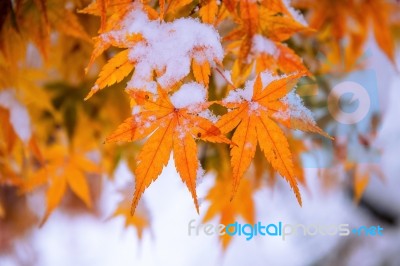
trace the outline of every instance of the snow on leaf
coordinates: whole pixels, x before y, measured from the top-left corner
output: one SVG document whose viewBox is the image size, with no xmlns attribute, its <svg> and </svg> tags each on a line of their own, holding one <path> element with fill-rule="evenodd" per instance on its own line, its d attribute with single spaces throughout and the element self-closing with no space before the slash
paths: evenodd
<svg viewBox="0 0 400 266">
<path fill-rule="evenodd" d="M 287 126 L 288 128 L 317 133 L 326 137 L 332 139 L 330 136 L 317 126 L 311 111 L 304 106 L 303 101 L 297 93 L 293 90 L 280 100 L 283 105 L 283 108 L 279 110 L 272 115 L 272 118 L 278 121 L 283 125 Z"/>
<path fill-rule="evenodd" d="M 127 84 L 128 89 L 134 89 L 147 90 L 154 93 L 156 92 L 155 80 L 165 89 L 169 89 L 189 74 L 192 60 L 198 65 L 194 67 L 195 75 L 201 83 L 208 84 L 209 66 L 222 61 L 223 56 L 223 52 L 218 32 L 210 25 L 200 23 L 197 19 L 185 18 L 178 19 L 171 22 L 161 22 L 158 20 L 151 20 L 143 10 L 143 5 L 134 3 L 129 11 L 124 17 L 118 28 L 102 33 L 98 38 L 97 44 L 94 52 L 97 57 L 100 54 L 111 45 L 119 47 L 128 48 L 128 61 L 132 63 L 135 68 L 131 79 Z M 119 76 L 126 76 L 130 71 L 125 67 L 123 73 Z M 129 36 L 141 36 L 131 41 L 129 40 Z M 92 91 L 91 96 L 97 91 Z M 114 79 L 116 82 L 120 79 Z"/>
<path fill-rule="evenodd" d="M 297 55 L 293 50 L 284 44 L 277 42 L 272 41 L 265 37 L 261 35 L 257 34 L 253 38 L 251 53 L 249 55 L 248 61 L 252 61 L 255 60 L 256 64 L 256 73 L 264 72 L 269 70 L 275 74 L 280 73 L 292 73 L 297 71 L 304 72 L 311 76 L 312 75 L 304 64 L 302 58 Z"/>
<path fill-rule="evenodd" d="M 295 20 L 305 26 L 308 26 L 308 24 L 304 17 L 299 10 L 294 9 L 291 4 L 291 0 L 282 0 L 283 4 L 284 4 L 287 11 L 286 13 L 290 14 Z M 283 11 L 285 11 L 283 7 L 282 10 Z"/>
<path fill-rule="evenodd" d="M 193 82 L 189 83 L 187 83 L 181 86 L 179 90 L 172 95 L 170 99 L 172 103 L 176 108 L 180 108 L 189 107 L 192 105 L 198 104 L 206 102 L 206 94 L 207 92 L 205 88 L 201 85 L 197 83 Z"/>
<path fill-rule="evenodd" d="M 276 59 L 279 55 L 279 51 L 276 46 L 276 44 L 272 41 L 266 38 L 261 35 L 258 34 L 253 37 L 252 42 L 252 48 L 251 53 L 254 54 L 258 54 L 265 53 L 271 55 Z"/>
</svg>

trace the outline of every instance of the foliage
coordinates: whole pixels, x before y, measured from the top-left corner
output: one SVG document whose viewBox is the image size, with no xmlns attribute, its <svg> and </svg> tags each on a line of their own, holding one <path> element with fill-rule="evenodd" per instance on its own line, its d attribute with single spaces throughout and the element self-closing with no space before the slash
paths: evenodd
<svg viewBox="0 0 400 266">
<path fill-rule="evenodd" d="M 362 67 L 364 45 L 371 30 L 378 45 L 394 65 L 395 41 L 393 32 L 398 26 L 398 4 L 382 0 L 342 1 L 294 1 L 293 5 L 302 11 L 296 10 L 285 0 L 204 0 L 199 1 L 177 0 L 142 1 L 112 0 L 96 0 L 90 3 L 85 0 L 4 0 L 0 5 L 0 206 L 0 225 L 12 225 L 10 210 L 14 204 L 13 198 L 26 199 L 28 193 L 41 193 L 45 187 L 46 210 L 39 214 L 42 225 L 57 207 L 68 211 L 68 205 L 79 206 L 79 200 L 94 214 L 98 214 L 101 177 L 105 175 L 112 179 L 117 166 L 126 161 L 135 177 L 135 189 L 130 212 L 127 203 L 128 197 L 115 209 L 114 216 L 125 216 L 126 224 L 136 226 L 139 237 L 151 223 L 147 209 L 139 201 L 146 188 L 159 176 L 171 157 L 179 175 L 191 194 L 197 213 L 201 208 L 196 191 L 196 184 L 206 172 L 215 173 L 215 183 L 206 198 L 212 205 L 205 211 L 204 222 L 218 215 L 223 223 L 240 216 L 249 222 L 255 221 L 253 194 L 264 186 L 273 186 L 277 173 L 288 182 L 301 206 L 300 185 L 306 186 L 300 155 L 307 147 L 308 134 L 294 134 L 292 130 L 316 133 L 333 142 L 331 137 L 320 128 L 296 91 L 295 86 L 308 81 L 319 83 L 321 88 L 329 88 L 329 80 L 319 80 L 321 74 L 344 75 Z M 359 200 L 370 178 L 362 167 L 342 156 L 337 156 L 338 160 L 355 179 L 355 199 Z M 36 219 L 26 219 L 26 229 L 36 224 Z M 28 207 L 19 205 L 15 211 L 24 212 Z M 230 239 L 222 239 L 223 247 L 227 247 Z M 335 155 L 340 152 L 339 144 L 334 146 Z M 333 122 L 320 119 L 323 126 Z M 137 206 L 145 211 L 134 213 Z M 311 103 L 311 110 L 321 103 Z M 14 197 L 5 197 L 6 192 Z"/>
</svg>

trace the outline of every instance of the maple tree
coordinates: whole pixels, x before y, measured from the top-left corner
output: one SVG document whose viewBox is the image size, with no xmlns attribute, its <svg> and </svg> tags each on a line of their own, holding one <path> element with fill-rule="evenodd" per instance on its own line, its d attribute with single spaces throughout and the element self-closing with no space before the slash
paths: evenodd
<svg viewBox="0 0 400 266">
<path fill-rule="evenodd" d="M 196 211 L 203 214 L 196 190 L 197 183 L 206 173 L 214 173 L 215 181 L 206 198 L 211 204 L 202 219 L 208 221 L 219 215 L 221 223 L 229 223 L 239 216 L 253 224 L 256 211 L 252 195 L 263 186 L 273 186 L 279 175 L 286 180 L 301 206 L 301 187 L 307 186 L 301 159 L 310 133 L 315 133 L 330 141 L 335 140 L 323 130 L 328 123 L 326 117 L 315 120 L 311 111 L 324 104 L 317 102 L 303 102 L 299 95 L 306 81 L 314 81 L 330 89 L 328 78 L 321 81 L 320 74 L 344 75 L 362 66 L 364 46 L 371 30 L 379 47 L 395 66 L 395 35 L 391 32 L 400 25 L 397 15 L 400 6 L 392 1 L 377 0 L 347 1 L 320 1 L 298 0 L 291 2 L 282 0 L 247 0 L 199 1 L 177 0 L 142 1 L 112 0 L 79 1 L 31 0 L 13 1 L 7 0 L 0 3 L 0 192 L 10 190 L 15 197 L 23 199 L 30 193 L 45 193 L 46 207 L 34 220 L 27 219 L 27 228 L 39 222 L 43 225 L 56 208 L 67 210 L 66 206 L 83 204 L 95 214 L 98 209 L 99 192 L 95 188 L 103 175 L 116 180 L 115 171 L 122 162 L 126 163 L 134 176 L 134 191 L 124 190 L 124 197 L 111 216 L 125 216 L 125 224 L 137 227 L 139 238 L 151 224 L 150 212 L 141 199 L 143 193 L 158 177 L 171 158 L 180 177 L 190 192 Z M 334 142 L 335 163 L 342 165 L 354 180 L 355 201 L 359 201 L 369 181 L 368 168 L 380 174 L 374 165 L 362 166 L 341 155 L 343 147 Z M 0 196 L 0 220 L 12 225 L 7 219 L 12 202 Z M 230 238 L 226 236 L 222 239 L 223 248 L 228 246 Z M 322 171 L 322 176 L 330 176 L 329 171 Z M 294 129 L 308 133 L 300 135 Z M 324 61 L 317 56 L 322 52 Z"/>
</svg>

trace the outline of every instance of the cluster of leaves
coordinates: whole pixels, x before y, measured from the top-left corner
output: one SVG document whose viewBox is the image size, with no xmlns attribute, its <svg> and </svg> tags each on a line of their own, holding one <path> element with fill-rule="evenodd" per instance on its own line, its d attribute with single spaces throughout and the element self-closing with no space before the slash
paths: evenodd
<svg viewBox="0 0 400 266">
<path fill-rule="evenodd" d="M 134 152 L 137 147 L 105 147 L 102 143 L 106 135 L 102 131 L 116 126 L 119 121 L 130 113 L 129 103 L 122 93 L 110 93 L 108 96 L 88 104 L 83 103 L 85 91 L 93 82 L 94 76 L 90 73 L 85 76 L 84 70 L 90 57 L 93 42 L 89 35 L 93 35 L 98 27 L 97 19 L 89 19 L 84 15 L 79 15 L 75 10 L 90 4 L 84 1 L 25 1 L 2 1 L 0 9 L 1 15 L 0 26 L 0 126 L 0 224 L 2 232 L 8 232 L 0 242 L 1 247 L 12 245 L 14 238 L 21 236 L 32 226 L 36 226 L 40 216 L 42 224 L 53 210 L 61 205 L 68 211 L 73 211 L 80 207 L 79 199 L 87 206 L 93 209 L 92 213 L 97 214 L 100 182 L 99 176 L 104 173 L 111 177 L 122 155 Z M 27 208 L 27 193 L 43 193 L 46 198 L 46 210 Z M 118 104 L 119 108 L 109 108 Z"/>
<path fill-rule="evenodd" d="M 177 32 L 184 32 L 176 21 L 170 22 L 159 21 L 165 16 L 160 3 L 160 13 L 155 12 L 151 6 L 134 4 L 124 6 L 120 12 L 112 15 L 106 22 L 105 29 L 96 39 L 92 61 L 111 46 L 125 49 L 109 60 L 86 99 L 105 87 L 120 81 L 132 71 L 134 72 L 126 90 L 135 103 L 135 114 L 124 122 L 106 141 L 135 141 L 149 136 L 137 158 L 138 164 L 135 171 L 135 190 L 132 208 L 133 213 L 144 190 L 158 177 L 173 151 L 175 164 L 178 172 L 191 193 L 197 210 L 199 209 L 195 188 L 197 179 L 202 171 L 197 158 L 196 138 L 207 141 L 228 143 L 232 146 L 231 157 L 233 188 L 232 199 L 239 186 L 239 182 L 250 165 L 256 151 L 257 141 L 273 169 L 277 170 L 288 181 L 301 205 L 301 198 L 296 179 L 292 157 L 286 137 L 275 121 L 280 122 L 291 128 L 306 130 L 324 134 L 311 119 L 303 115 L 293 116 L 289 115 L 283 116 L 278 114 L 293 108 L 290 103 L 282 100 L 296 83 L 297 79 L 309 73 L 301 63 L 301 59 L 296 57 L 291 61 L 284 59 L 294 52 L 285 46 L 286 50 L 277 50 L 280 55 L 274 65 L 259 59 L 257 55 L 250 56 L 252 45 L 282 47 L 266 38 L 272 36 L 276 42 L 289 38 L 293 34 L 306 27 L 295 21 L 283 2 L 277 6 L 260 6 L 250 1 L 242 1 L 240 5 L 231 7 L 232 16 L 239 20 L 239 26 L 228 34 L 232 47 L 239 45 L 239 52 L 234 64 L 232 76 L 236 77 L 246 68 L 251 69 L 252 61 L 259 60 L 264 67 L 258 66 L 255 71 L 256 76 L 250 97 L 229 97 L 235 94 L 239 95 L 247 93 L 248 88 L 234 90 L 219 104 L 235 111 L 225 114 L 214 124 L 205 116 L 198 115 L 213 103 L 203 97 L 182 103 L 180 99 L 172 100 L 202 93 L 203 85 L 208 86 L 211 65 L 222 66 L 219 43 L 214 42 L 194 41 L 188 44 L 187 52 L 189 56 L 180 58 L 180 67 L 187 66 L 192 61 L 193 77 L 198 83 L 189 83 L 184 79 L 189 73 L 188 69 L 181 74 L 175 67 L 174 61 L 164 60 L 162 49 L 169 49 L 169 39 L 163 39 L 163 47 L 158 47 L 157 39 L 153 38 L 152 34 L 161 35 L 157 30 L 165 30 L 167 25 L 175 42 L 179 42 Z M 203 34 L 202 40 L 208 36 L 205 32 L 210 29 L 197 22 L 183 20 L 194 31 L 200 28 L 199 34 Z M 265 24 L 258 21 L 259 15 L 274 25 L 284 18 L 287 23 L 274 31 L 272 27 L 264 28 Z M 151 50 L 157 47 L 157 63 L 153 61 L 147 50 Z M 96 4 L 96 8 L 85 9 L 84 12 L 101 13 L 100 5 Z M 231 142 L 222 135 L 228 133 L 236 128 Z M 297 71 L 287 76 L 276 75 L 277 71 Z M 205 23 L 214 21 L 200 11 L 200 15 Z M 265 67 L 277 76 L 270 75 L 268 80 L 262 81 L 262 77 L 269 75 Z M 274 54 L 259 53 L 269 59 L 273 60 Z M 261 38 L 261 44 L 255 44 L 255 37 Z M 180 36 L 189 42 L 191 36 Z M 146 27 L 156 32 L 148 33 Z M 239 41 L 234 39 L 235 35 L 241 38 Z M 157 83 L 157 92 L 152 86 Z M 283 16 L 277 16 L 277 12 L 282 12 Z M 246 75 L 241 75 L 239 79 L 245 79 Z M 266 35 L 255 36 L 258 32 Z M 143 68 L 151 72 L 144 73 Z M 165 51 L 177 56 L 172 51 Z"/>
<path fill-rule="evenodd" d="M 42 224 L 56 208 L 79 205 L 77 199 L 98 213 L 100 177 L 104 174 L 112 178 L 119 163 L 125 160 L 135 176 L 133 202 L 126 194 L 113 216 L 124 216 L 126 224 L 137 227 L 139 236 L 150 223 L 149 212 L 140 198 L 145 190 L 160 174 L 172 155 L 178 173 L 192 195 L 196 210 L 201 209 L 195 187 L 205 172 L 215 172 L 215 184 L 205 198 L 211 203 L 203 219 L 207 221 L 218 215 L 222 223 L 233 222 L 239 215 L 251 224 L 255 219 L 253 193 L 265 185 L 273 186 L 278 173 L 288 182 L 301 205 L 299 184 L 306 185 L 299 155 L 307 149 L 304 139 L 293 136 L 291 129 L 312 132 L 330 138 L 316 124 L 293 89 L 300 78 L 315 81 L 313 74 L 332 73 L 338 69 L 346 74 L 356 67 L 371 27 L 377 43 L 388 57 L 394 62 L 394 42 L 391 28 L 397 25 L 394 16 L 399 5 L 383 0 L 341 1 L 294 1 L 294 5 L 304 11 L 310 24 L 285 0 L 204 0 L 199 1 L 177 0 L 143 1 L 111 0 L 22 0 L 18 1 L 4 0 L 0 5 L 0 224 L 12 227 L 16 211 L 26 214 L 26 203 L 13 210 L 14 198 L 26 200 L 26 193 L 40 192 L 45 186 L 46 210 L 40 214 Z M 355 178 L 355 198 L 359 199 L 368 182 L 367 172 L 341 155 L 336 157 Z M 327 64 L 322 64 L 310 46 L 326 53 Z M 35 225 L 36 219 L 26 219 L 26 227 Z M 227 247 L 231 238 L 223 238 L 223 247 Z M 340 153 L 343 146 L 334 145 L 336 153 Z M 302 58 L 307 59 L 308 68 Z"/>
<path fill-rule="evenodd" d="M 328 63 L 321 66 L 320 72 L 347 72 L 363 66 L 363 60 L 360 60 L 363 55 L 368 36 L 372 32 L 377 44 L 390 60 L 395 64 L 395 41 L 393 32 L 399 25 L 399 20 L 398 15 L 400 11 L 400 7 L 398 1 L 374 0 L 364 0 L 334 1 L 324 0 L 320 1 L 304 0 L 295 0 L 294 5 L 299 8 L 306 10 L 310 27 L 317 30 L 318 34 L 317 38 L 321 40 L 324 45 L 320 48 L 326 57 Z"/>
</svg>

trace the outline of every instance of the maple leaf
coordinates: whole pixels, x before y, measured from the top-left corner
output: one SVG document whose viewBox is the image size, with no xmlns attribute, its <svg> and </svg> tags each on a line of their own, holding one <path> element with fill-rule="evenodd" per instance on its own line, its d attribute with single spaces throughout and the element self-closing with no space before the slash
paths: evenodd
<svg viewBox="0 0 400 266">
<path fill-rule="evenodd" d="M 363 163 L 347 162 L 347 170 L 353 173 L 353 189 L 354 193 L 353 200 L 357 205 L 360 201 L 369 183 L 371 178 L 375 176 L 379 178 L 381 182 L 385 182 L 385 176 L 379 164 L 371 163 Z"/>
<path fill-rule="evenodd" d="M 213 24 L 216 18 L 217 12 L 218 12 L 218 8 L 217 1 L 215 0 L 202 0 L 200 4 L 201 6 L 199 11 L 199 15 L 202 19 L 202 21 L 206 23 Z"/>
<path fill-rule="evenodd" d="M 302 167 L 301 158 L 301 154 L 306 151 L 307 151 L 307 149 L 302 140 L 294 138 L 293 136 L 289 136 L 288 139 L 289 145 L 292 152 L 292 156 L 294 165 L 294 171 L 298 181 L 304 186 L 306 186 L 306 180 L 304 171 Z"/>
<path fill-rule="evenodd" d="M 134 65 L 128 58 L 129 50 L 124 50 L 109 60 L 105 66 L 102 69 L 97 80 L 96 79 L 95 85 L 85 99 L 86 100 L 88 99 L 99 90 L 101 89 L 119 82 L 129 74 L 133 69 Z"/>
<path fill-rule="evenodd" d="M 193 73 L 195 78 L 197 82 L 204 84 L 206 86 L 208 86 L 209 82 L 210 70 L 210 66 L 208 62 L 206 61 L 205 61 L 202 63 L 200 63 L 195 60 L 193 60 L 192 65 Z"/>
<path fill-rule="evenodd" d="M 158 96 L 148 92 L 142 93 L 131 93 L 141 105 L 142 110 L 129 118 L 122 124 L 107 138 L 105 142 L 135 141 L 150 135 L 143 146 L 137 158 L 138 163 L 135 172 L 136 179 L 135 188 L 131 210 L 133 214 L 143 192 L 161 173 L 164 167 L 168 162 L 172 150 L 176 168 L 182 180 L 188 188 L 193 198 L 197 212 L 199 208 L 196 192 L 196 180 L 198 175 L 202 173 L 200 164 L 197 158 L 197 147 L 195 139 L 199 139 L 211 142 L 231 143 L 210 120 L 197 114 L 203 111 L 211 104 L 206 102 L 206 89 L 198 83 L 189 83 L 184 85 L 170 97 L 166 91 L 158 86 Z M 191 100 L 185 100 L 188 94 L 192 95 Z"/>
<path fill-rule="evenodd" d="M 60 204 L 68 186 L 80 200 L 82 200 L 89 209 L 92 206 L 90 193 L 88 184 L 84 173 L 98 173 L 99 169 L 98 166 L 86 158 L 83 154 L 77 153 L 69 155 L 65 147 L 58 145 L 53 145 L 44 152 L 45 165 L 30 175 L 21 187 L 21 192 L 25 193 L 30 192 L 36 188 L 45 184 L 49 184 L 46 193 L 47 204 L 45 214 L 40 225 L 42 226 L 56 207 Z"/>
<path fill-rule="evenodd" d="M 26 161 L 30 155 L 34 155 L 40 161 L 40 152 L 37 148 L 36 138 L 29 133 L 29 121 L 25 124 L 21 123 L 17 124 L 17 118 L 23 118 L 30 120 L 25 117 L 24 111 L 26 111 L 23 107 L 11 97 L 4 97 L 5 95 L 12 96 L 14 95 L 7 93 L 11 91 L 1 91 L 0 94 L 0 157 L 0 186 L 21 187 L 24 182 L 23 174 L 24 174 Z M 25 128 L 25 130 L 21 132 L 21 128 Z M 6 108 L 2 107 L 6 103 Z"/>
<path fill-rule="evenodd" d="M 100 16 L 101 20 L 100 31 L 101 32 L 105 30 L 107 26 L 107 12 L 120 15 L 122 12 L 123 14 L 125 9 L 129 8 L 130 4 L 130 2 L 125 0 L 96 0 L 83 9 L 78 11 L 81 13 L 88 14 L 89 14 L 97 16 Z"/>
<path fill-rule="evenodd" d="M 278 117 L 282 109 L 286 110 L 291 108 L 289 103 L 282 100 L 298 79 L 304 75 L 304 73 L 300 73 L 279 77 L 274 77 L 265 71 L 262 75 L 258 75 L 255 81 L 247 83 L 244 90 L 238 89 L 231 91 L 221 104 L 232 110 L 220 118 L 216 125 L 223 133 L 227 133 L 236 128 L 231 141 L 238 145 L 231 148 L 231 163 L 233 170 L 233 190 L 232 197 L 234 196 L 239 186 L 239 182 L 249 166 L 255 154 L 257 143 L 258 142 L 265 156 L 275 170 L 279 172 L 288 182 L 293 189 L 299 203 L 301 206 L 301 198 L 295 175 L 294 167 L 288 141 L 280 127 L 274 120 Z M 301 114 L 296 121 L 302 125 L 306 124 L 306 129 L 320 132 L 314 121 L 306 121 L 310 118 Z M 300 113 L 293 113 L 293 115 L 287 113 L 282 120 L 289 121 Z M 302 123 L 300 117 L 308 119 Z"/>
<path fill-rule="evenodd" d="M 209 190 L 205 199 L 209 201 L 210 205 L 205 214 L 202 220 L 203 224 L 207 222 L 219 215 L 219 223 L 226 225 L 235 222 L 236 216 L 241 216 L 247 223 L 254 224 L 255 220 L 255 208 L 252 193 L 254 189 L 251 182 L 244 177 L 238 191 L 237 195 L 234 201 L 230 201 L 230 192 L 229 194 L 231 179 L 231 174 L 232 174 L 229 163 L 229 154 L 227 149 L 218 149 L 218 166 L 217 170 L 216 184 Z M 226 234 L 220 236 L 223 248 L 226 249 L 232 239 L 232 237 Z"/>
<path fill-rule="evenodd" d="M 252 196 L 253 191 L 249 179 L 243 178 L 240 188 L 239 187 L 236 198 L 231 203 L 229 193 L 231 180 L 229 176 L 222 178 L 217 178 L 216 183 L 207 194 L 206 199 L 211 202 L 211 204 L 201 222 L 206 223 L 216 216 L 220 215 L 219 219 L 219 223 L 226 225 L 235 222 L 236 218 L 239 216 L 243 217 L 244 221 L 250 224 L 254 224 L 255 220 L 255 208 Z M 221 239 L 223 248 L 226 249 L 232 239 L 232 237 L 226 234 L 221 236 Z"/>
<path fill-rule="evenodd" d="M 276 183 L 277 179 L 275 170 L 271 166 L 265 159 L 263 152 L 259 149 L 257 149 L 253 160 L 254 172 L 254 186 L 258 188 L 262 185 L 262 181 L 266 176 L 267 185 L 272 188 Z M 292 155 L 292 158 L 294 166 L 294 174 L 298 182 L 305 188 L 307 188 L 306 180 L 304 171 L 302 166 L 301 157 L 302 153 L 307 150 L 302 140 L 294 138 L 290 133 L 287 138 Z"/>
<path fill-rule="evenodd" d="M 391 14 L 395 14 L 399 12 L 400 8 L 398 3 L 391 3 L 387 1 L 379 0 L 373 1 L 363 1 L 363 5 L 358 9 L 363 11 L 367 10 L 369 14 L 370 21 L 372 24 L 375 39 L 378 45 L 386 55 L 393 64 L 396 65 L 395 56 L 395 42 L 393 38 L 393 34 L 391 32 L 391 22 L 390 20 Z M 363 12 L 363 17 L 366 14 Z"/>
<path fill-rule="evenodd" d="M 260 35 L 253 36 L 253 44 L 251 52 L 249 57 L 255 60 L 256 73 L 260 73 L 265 71 L 269 71 L 275 74 L 282 73 L 304 72 L 309 76 L 313 76 L 304 64 L 302 58 L 297 55 L 293 50 L 284 44 L 278 42 L 274 42 Z"/>
<path fill-rule="evenodd" d="M 144 230 L 148 227 L 149 227 L 150 222 L 148 217 L 147 216 L 136 213 L 136 214 L 132 216 L 131 213 L 131 208 L 126 206 L 124 205 L 126 204 L 120 204 L 114 212 L 112 217 L 116 217 L 121 216 L 125 219 L 125 227 L 129 227 L 130 226 L 135 227 L 137 231 L 137 235 L 139 239 L 142 239 Z"/>
<path fill-rule="evenodd" d="M 259 25 L 258 10 L 256 2 L 248 0 L 240 0 L 240 16 L 242 20 L 242 31 L 245 35 L 245 37 L 240 48 L 239 54 L 238 56 L 240 61 L 246 60 L 247 56 L 250 53 L 252 37 L 257 33 Z"/>
<path fill-rule="evenodd" d="M 240 0 L 240 12 L 230 11 L 239 25 L 224 37 L 224 41 L 232 41 L 226 50 L 235 54 L 237 58 L 232 69 L 232 79 L 235 85 L 239 85 L 243 84 L 250 74 L 253 61 L 257 59 L 261 59 L 264 66 L 260 68 L 260 60 L 258 60 L 256 69 L 257 73 L 266 70 L 274 71 L 278 69 L 284 73 L 291 73 L 294 71 L 305 71 L 306 67 L 302 64 L 302 60 L 296 56 L 292 50 L 279 43 L 288 39 L 296 33 L 301 32 L 311 32 L 301 15 L 291 7 L 286 7 L 283 1 L 262 1 L 261 6 L 255 2 L 247 0 Z M 266 58 L 263 54 L 264 50 L 256 41 L 261 38 L 276 43 L 277 49 L 271 53 L 272 58 Z M 279 54 L 279 58 L 273 58 Z"/>
<path fill-rule="evenodd" d="M 136 228 L 138 238 L 142 240 L 143 233 L 145 229 L 150 229 L 150 214 L 144 199 L 139 204 L 135 215 L 131 215 L 131 203 L 128 199 L 128 195 L 132 192 L 126 188 L 120 191 L 124 197 L 118 204 L 115 210 L 110 218 L 115 217 L 123 217 L 125 222 L 125 226 L 126 228 L 130 226 Z"/>
<path fill-rule="evenodd" d="M 44 60 L 48 60 L 49 50 L 51 45 L 50 40 L 50 32 L 55 29 L 57 33 L 63 35 L 81 39 L 88 43 L 91 43 L 91 39 L 85 31 L 79 21 L 78 16 L 67 8 L 64 1 L 53 1 L 49 4 L 44 0 L 37 0 L 33 1 L 21 1 L 10 6 L 9 10 L 10 14 L 4 16 L 5 20 L 3 24 L 7 29 L 1 33 L 8 38 L 22 56 L 25 50 L 30 41 L 37 47 Z M 9 34 L 17 36 L 10 38 Z M 6 54 L 10 52 L 3 48 Z"/>
</svg>

